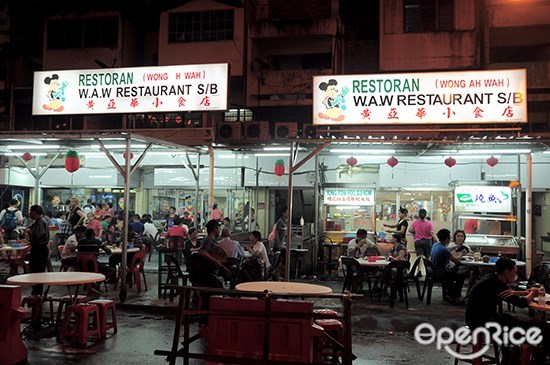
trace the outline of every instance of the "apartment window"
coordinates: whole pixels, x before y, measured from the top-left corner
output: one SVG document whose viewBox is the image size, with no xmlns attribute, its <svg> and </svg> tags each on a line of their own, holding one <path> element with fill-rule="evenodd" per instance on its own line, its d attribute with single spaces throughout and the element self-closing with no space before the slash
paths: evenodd
<svg viewBox="0 0 550 365">
<path fill-rule="evenodd" d="M 253 121 L 253 112 L 249 109 L 230 109 L 225 113 L 224 117 L 224 121 L 228 122 L 235 121 L 248 122 Z"/>
<path fill-rule="evenodd" d="M 118 44 L 118 17 L 102 17 L 98 18 L 65 20 L 51 20 L 47 22 L 47 49 L 53 49 L 95 48 L 116 48 Z"/>
<path fill-rule="evenodd" d="M 432 32 L 453 30 L 454 2 L 453 0 L 404 0 L 404 26 L 405 32 L 415 33 L 416 32 Z"/>
<path fill-rule="evenodd" d="M 169 17 L 169 28 L 168 41 L 171 43 L 202 42 L 228 40 L 232 40 L 234 32 L 234 10 L 216 10 L 214 11 L 186 12 L 182 13 L 172 13 Z"/>
</svg>

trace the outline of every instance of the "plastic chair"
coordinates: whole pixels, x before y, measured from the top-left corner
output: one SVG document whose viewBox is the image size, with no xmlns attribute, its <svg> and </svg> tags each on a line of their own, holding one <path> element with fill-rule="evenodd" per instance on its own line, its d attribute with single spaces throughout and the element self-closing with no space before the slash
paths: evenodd
<svg viewBox="0 0 550 365">
<path fill-rule="evenodd" d="M 141 279 L 140 275 L 142 274 L 146 292 L 148 290 L 145 275 L 144 268 L 146 253 L 145 251 L 137 251 L 134 255 L 131 263 L 129 267 L 125 268 L 121 267 L 119 271 L 118 279 L 115 285 L 115 289 L 117 288 L 118 284 L 122 277 L 125 273 L 129 275 L 128 286 L 131 288 L 135 280 L 138 294 L 141 292 Z"/>
<path fill-rule="evenodd" d="M 79 252 L 77 255 L 77 268 L 76 266 L 77 271 L 99 273 L 99 265 L 95 253 L 89 252 Z M 88 294 L 91 294 L 92 283 L 87 285 Z M 108 291 L 107 283 L 104 279 L 103 283 L 105 287 L 105 291 Z"/>
<path fill-rule="evenodd" d="M 30 245 L 21 250 L 8 250 L 7 255 L 10 265 L 10 271 L 9 275 L 11 276 L 19 274 L 19 267 L 21 267 L 24 273 L 30 273 L 30 268 L 29 263 L 25 261 L 25 257 L 29 254 L 31 250 L 31 246 Z"/>
<path fill-rule="evenodd" d="M 370 297 L 372 301 L 372 284 L 369 275 L 365 275 L 364 271 L 362 267 L 356 259 L 350 257 L 342 256 L 341 258 L 342 266 L 344 274 L 344 282 L 342 292 L 349 291 L 355 293 L 362 291 L 362 287 L 363 279 L 367 281 Z"/>
<path fill-rule="evenodd" d="M 186 287 L 189 276 L 188 272 L 183 272 L 175 256 L 171 255 L 165 255 L 165 260 L 167 264 L 168 271 L 166 281 L 164 285 L 164 289 L 163 298 L 166 299 L 166 291 L 169 289 L 165 286 L 169 284 L 172 285 L 179 285 L 179 279 L 182 279 L 182 285 Z M 170 289 L 170 293 L 169 297 L 170 301 L 173 301 L 175 289 Z"/>
<path fill-rule="evenodd" d="M 435 277 L 435 269 L 431 261 L 424 257 L 422 257 L 423 263 L 426 270 L 426 275 L 422 291 L 422 298 L 426 297 L 426 303 L 427 305 L 431 304 L 432 291 L 434 283 L 438 282 L 445 286 L 445 281 Z M 445 295 L 444 291 L 442 295 Z"/>
<path fill-rule="evenodd" d="M 422 259 L 421 255 L 420 257 L 417 257 L 412 266 L 405 277 L 404 276 L 405 282 L 406 287 L 407 285 L 407 289 L 409 289 L 409 281 L 411 281 L 415 283 L 417 294 L 418 299 L 423 302 L 423 298 L 422 293 L 420 287 L 420 281 L 417 272 L 419 269 L 419 265 Z"/>
<path fill-rule="evenodd" d="M 404 299 L 406 308 L 408 308 L 408 297 L 406 287 L 406 280 L 410 266 L 410 262 L 405 260 L 394 260 L 387 265 L 384 270 L 384 283 L 383 287 L 390 287 L 390 307 L 393 307 L 398 292 L 400 297 L 400 302 Z M 382 291 L 380 291 L 379 300 L 380 300 Z"/>
<path fill-rule="evenodd" d="M 281 251 L 278 251 L 273 254 L 271 261 L 273 262 L 267 273 L 267 280 L 270 281 L 279 281 L 279 275 L 278 271 L 280 266 L 281 266 Z"/>
<path fill-rule="evenodd" d="M 231 272 L 230 281 L 230 289 L 234 289 L 236 285 L 240 283 L 241 281 L 243 259 L 228 257 L 226 262 L 224 264 Z"/>
<path fill-rule="evenodd" d="M 466 362 L 475 365 L 496 364 L 500 363 L 499 353 L 499 349 L 498 345 L 494 342 L 492 342 L 493 347 L 494 351 L 494 356 L 490 356 L 486 351 L 482 356 L 479 356 L 473 359 L 461 359 L 455 358 L 454 364 L 456 365 L 460 362 Z M 479 352 L 484 346 L 483 340 L 483 336 L 480 336 L 477 340 L 475 344 L 472 345 L 471 349 L 471 353 L 475 353 L 479 353 Z M 463 349 L 460 343 L 456 343 L 455 352 L 458 354 L 462 354 L 466 355 L 471 354 L 469 353 L 461 352 Z M 463 327 L 469 329 L 468 325 Z"/>
</svg>

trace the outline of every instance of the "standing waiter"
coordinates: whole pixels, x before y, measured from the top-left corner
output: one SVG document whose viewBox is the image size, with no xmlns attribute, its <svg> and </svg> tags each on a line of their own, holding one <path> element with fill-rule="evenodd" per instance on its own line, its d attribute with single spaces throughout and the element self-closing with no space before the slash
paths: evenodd
<svg viewBox="0 0 550 365">
<path fill-rule="evenodd" d="M 45 272 L 47 264 L 49 247 L 48 249 L 49 235 L 48 223 L 43 216 L 43 208 L 39 205 L 33 205 L 30 209 L 29 216 L 34 222 L 31 226 L 27 227 L 25 233 L 31 246 L 30 257 L 30 267 L 31 273 Z M 32 285 L 32 295 L 42 295 L 43 286 L 42 284 Z"/>
</svg>

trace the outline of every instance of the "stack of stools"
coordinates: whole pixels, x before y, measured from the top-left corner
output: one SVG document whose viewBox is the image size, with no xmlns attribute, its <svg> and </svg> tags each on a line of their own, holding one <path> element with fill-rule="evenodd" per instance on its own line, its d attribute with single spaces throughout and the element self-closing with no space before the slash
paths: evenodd
<svg viewBox="0 0 550 365">
<path fill-rule="evenodd" d="M 336 311 L 329 309 L 315 309 L 313 312 L 315 317 L 325 317 L 321 319 L 315 319 L 315 324 L 323 328 L 324 332 L 341 344 L 344 344 L 344 328 L 342 322 L 338 320 L 339 316 Z M 315 354 L 329 355 L 332 356 L 332 362 L 338 362 L 338 357 L 341 356 L 341 350 L 329 341 L 327 342 L 322 338 L 315 342 Z M 323 359 L 317 359 L 315 360 L 321 362 Z"/>
<path fill-rule="evenodd" d="M 66 295 L 59 299 L 53 299 L 52 301 L 54 300 L 59 302 L 57 315 L 56 320 L 59 324 L 66 314 L 65 312 L 66 312 L 73 301 L 78 304 L 79 303 L 83 303 L 87 302 L 88 298 L 87 296 L 83 295 L 78 295 L 75 299 L 70 296 L 70 295 Z"/>
<path fill-rule="evenodd" d="M 96 304 L 88 303 L 78 303 L 80 304 L 75 304 L 68 307 L 64 321 L 63 328 L 60 337 L 61 342 L 68 337 L 77 338 L 81 345 L 85 346 L 88 342 L 88 338 L 92 336 L 97 336 L 98 340 L 101 338 L 101 331 L 99 317 L 99 309 Z"/>
<path fill-rule="evenodd" d="M 101 334 L 101 338 L 106 338 L 106 334 L 109 329 L 114 329 L 114 333 L 118 333 L 117 332 L 116 309 L 114 301 L 110 300 L 97 299 L 89 302 L 89 303 L 97 305 L 99 309 Z M 107 318 L 109 311 L 111 315 L 111 319 L 108 323 Z"/>
</svg>

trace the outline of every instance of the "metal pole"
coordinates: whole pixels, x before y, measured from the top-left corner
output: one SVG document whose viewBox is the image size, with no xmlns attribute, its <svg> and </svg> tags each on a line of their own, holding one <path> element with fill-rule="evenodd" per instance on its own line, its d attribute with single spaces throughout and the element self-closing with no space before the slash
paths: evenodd
<svg viewBox="0 0 550 365">
<path fill-rule="evenodd" d="M 526 156 L 526 173 L 527 177 L 526 196 L 525 218 L 526 226 L 525 228 L 526 234 L 525 242 L 526 246 L 526 274 L 528 278 L 530 274 L 532 269 L 532 259 L 533 255 L 532 248 L 532 154 L 528 153 Z"/>
<path fill-rule="evenodd" d="M 211 216 L 211 212 L 214 202 L 214 161 L 215 163 L 214 154 L 214 150 L 212 146 L 209 146 L 208 150 L 209 152 L 210 161 L 209 172 L 209 204 L 208 202 L 209 206 L 208 208 Z"/>
<path fill-rule="evenodd" d="M 40 204 L 39 199 L 39 187 L 40 175 L 39 171 L 40 163 L 40 156 L 36 156 L 35 159 L 35 180 L 34 195 L 34 204 Z"/>
<path fill-rule="evenodd" d="M 286 247 L 286 254 L 285 277 L 285 281 L 289 281 L 290 269 L 290 252 L 292 236 L 292 215 L 293 193 L 293 173 L 294 155 L 294 151 L 295 143 L 291 141 L 291 145 L 289 159 L 289 175 L 288 179 L 287 212 L 288 220 L 287 224 Z"/>
<path fill-rule="evenodd" d="M 199 196 L 200 168 L 200 154 L 201 153 L 197 152 L 197 159 L 196 174 L 195 178 L 196 178 L 195 191 L 195 195 L 194 216 L 194 227 L 198 229 L 198 224 L 199 202 Z"/>
<path fill-rule="evenodd" d="M 126 277 L 125 273 L 127 265 L 127 245 L 128 241 L 129 217 L 129 207 L 130 183 L 131 159 L 129 158 L 131 155 L 131 137 L 128 135 L 126 138 L 126 154 L 127 158 L 125 159 L 124 180 L 124 194 L 123 199 L 124 203 L 123 214 L 123 237 L 122 250 L 121 263 L 122 271 L 120 294 L 120 299 L 125 300 L 127 292 L 126 291 Z"/>
<path fill-rule="evenodd" d="M 522 195 L 521 174 L 521 155 L 517 155 L 517 179 L 520 184 L 516 189 L 516 225 L 515 229 L 512 234 L 517 236 L 518 242 L 522 241 L 521 240 L 522 230 L 522 216 L 521 207 Z"/>
<path fill-rule="evenodd" d="M 319 233 L 320 227 L 319 223 L 320 217 L 320 211 L 319 213 L 320 206 L 319 201 L 320 197 L 319 190 L 319 177 L 318 158 L 317 154 L 314 159 L 315 166 L 314 187 L 314 207 L 315 211 L 314 224 L 314 243 L 312 246 L 313 255 L 312 256 L 312 260 L 313 268 L 317 268 L 317 264 L 318 254 L 317 256 L 319 237 L 320 237 Z"/>
</svg>

